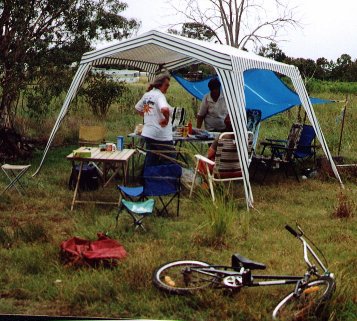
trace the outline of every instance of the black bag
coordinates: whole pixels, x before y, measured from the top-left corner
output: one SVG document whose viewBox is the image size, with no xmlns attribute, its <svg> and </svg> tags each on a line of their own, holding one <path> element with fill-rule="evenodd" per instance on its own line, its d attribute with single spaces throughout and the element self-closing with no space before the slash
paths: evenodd
<svg viewBox="0 0 357 321">
<path fill-rule="evenodd" d="M 79 186 L 79 190 L 84 191 L 90 191 L 97 190 L 99 187 L 100 177 L 97 168 L 92 164 L 83 164 L 81 176 Z M 77 165 L 72 167 L 72 171 L 69 180 L 69 188 L 70 190 L 74 190 L 76 185 L 80 167 L 81 166 Z"/>
</svg>

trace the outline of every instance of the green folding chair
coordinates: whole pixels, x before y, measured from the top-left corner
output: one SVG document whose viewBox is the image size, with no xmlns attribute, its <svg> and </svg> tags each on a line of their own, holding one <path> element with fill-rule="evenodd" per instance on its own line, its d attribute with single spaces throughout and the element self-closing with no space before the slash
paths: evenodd
<svg viewBox="0 0 357 321">
<path fill-rule="evenodd" d="M 154 199 L 149 199 L 145 201 L 139 202 L 129 201 L 122 199 L 121 200 L 119 206 L 118 213 L 116 217 L 116 228 L 118 225 L 118 221 L 120 213 L 124 210 L 130 215 L 133 220 L 133 223 L 136 229 L 140 226 L 145 232 L 145 228 L 142 222 L 145 218 L 149 216 L 153 213 L 154 207 L 155 202 Z"/>
</svg>

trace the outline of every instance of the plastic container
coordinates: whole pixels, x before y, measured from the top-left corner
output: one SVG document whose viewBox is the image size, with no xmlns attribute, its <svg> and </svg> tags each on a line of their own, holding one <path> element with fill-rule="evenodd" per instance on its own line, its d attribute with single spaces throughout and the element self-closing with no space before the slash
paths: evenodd
<svg viewBox="0 0 357 321">
<path fill-rule="evenodd" d="M 122 151 L 124 148 L 124 137 L 122 136 L 117 136 L 117 149 L 118 151 Z"/>
<path fill-rule="evenodd" d="M 189 121 L 188 126 L 188 134 L 191 135 L 192 135 L 193 132 L 192 127 L 192 123 L 193 122 Z"/>
<path fill-rule="evenodd" d="M 188 135 L 188 126 L 186 126 L 183 128 L 182 137 L 186 138 Z"/>
</svg>

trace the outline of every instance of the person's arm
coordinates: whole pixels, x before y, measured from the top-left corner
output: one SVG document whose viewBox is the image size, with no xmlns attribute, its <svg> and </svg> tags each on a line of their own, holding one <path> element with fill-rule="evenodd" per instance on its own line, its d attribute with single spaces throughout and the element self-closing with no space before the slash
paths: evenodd
<svg viewBox="0 0 357 321">
<path fill-rule="evenodd" d="M 140 114 L 139 115 L 143 117 L 144 115 L 143 106 L 142 97 L 137 103 L 135 106 L 136 111 Z"/>
<path fill-rule="evenodd" d="M 158 98 L 157 105 L 160 112 L 163 117 L 163 118 L 159 120 L 159 125 L 162 127 L 166 127 L 168 124 L 170 120 L 170 108 L 171 108 L 167 101 L 165 96 L 163 95 L 162 95 Z"/>
<path fill-rule="evenodd" d="M 163 118 L 159 123 L 161 126 L 162 127 L 166 127 L 168 125 L 170 117 L 170 111 L 169 107 L 164 107 L 160 109 L 163 116 L 164 116 L 164 120 Z"/>
<path fill-rule="evenodd" d="M 197 114 L 197 128 L 201 128 L 202 126 L 203 121 L 206 115 L 208 110 L 207 97 L 208 96 L 205 96 L 202 101 L 200 108 Z"/>
<path fill-rule="evenodd" d="M 203 124 L 204 117 L 202 116 L 197 115 L 197 128 L 201 128 L 202 126 L 202 122 Z"/>
</svg>

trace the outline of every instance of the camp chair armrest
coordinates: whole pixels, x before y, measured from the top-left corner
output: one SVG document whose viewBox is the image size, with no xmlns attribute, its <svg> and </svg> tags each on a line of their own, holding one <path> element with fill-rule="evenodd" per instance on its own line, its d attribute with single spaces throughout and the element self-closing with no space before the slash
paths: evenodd
<svg viewBox="0 0 357 321">
<path fill-rule="evenodd" d="M 214 164 L 215 166 L 215 162 L 209 159 L 208 158 L 198 154 L 196 154 L 195 157 L 198 161 L 201 161 L 213 166 Z"/>
<path fill-rule="evenodd" d="M 270 142 L 264 141 L 260 143 L 264 148 L 267 147 L 281 146 L 283 147 L 286 145 L 283 143 L 279 144 L 275 142 Z"/>
<path fill-rule="evenodd" d="M 268 143 L 287 143 L 287 140 L 278 139 L 274 139 L 266 138 L 265 141 L 262 142 L 262 144 L 266 143 L 270 144 Z"/>
<path fill-rule="evenodd" d="M 273 148 L 276 151 L 282 150 L 285 151 L 294 151 L 298 148 L 291 148 L 284 146 L 278 145 L 274 145 Z"/>
</svg>

